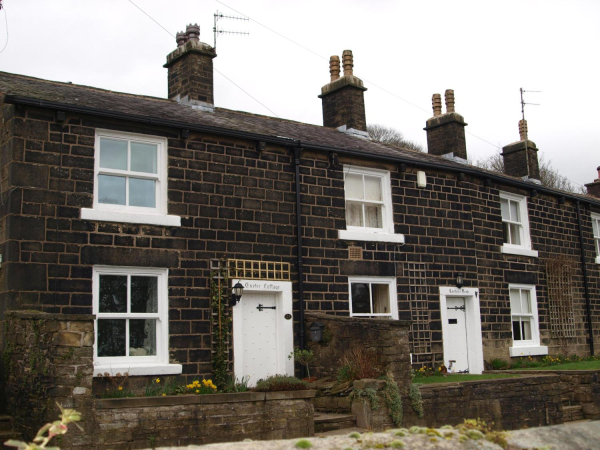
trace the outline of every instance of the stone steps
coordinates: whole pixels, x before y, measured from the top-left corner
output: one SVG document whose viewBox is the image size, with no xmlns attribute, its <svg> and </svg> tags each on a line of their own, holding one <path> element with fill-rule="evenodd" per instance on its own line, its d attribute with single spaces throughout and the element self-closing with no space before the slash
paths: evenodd
<svg viewBox="0 0 600 450">
<path fill-rule="evenodd" d="M 314 429 L 315 433 L 322 433 L 356 427 L 356 417 L 349 414 L 332 414 L 317 412 L 315 412 L 314 421 Z"/>
<path fill-rule="evenodd" d="M 571 406 L 563 406 L 563 421 L 564 423 L 583 420 L 584 418 L 583 413 L 583 409 L 581 405 L 573 405 Z"/>
</svg>

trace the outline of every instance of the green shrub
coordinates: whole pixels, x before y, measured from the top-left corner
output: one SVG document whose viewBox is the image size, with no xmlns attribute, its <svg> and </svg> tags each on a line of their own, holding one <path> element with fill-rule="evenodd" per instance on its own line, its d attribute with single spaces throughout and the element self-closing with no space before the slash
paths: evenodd
<svg viewBox="0 0 600 450">
<path fill-rule="evenodd" d="M 352 381 L 357 379 L 357 370 L 354 365 L 348 363 L 339 368 L 337 372 L 337 381 L 342 382 Z"/>
<path fill-rule="evenodd" d="M 279 391 L 298 390 L 305 390 L 309 389 L 309 384 L 306 382 L 292 376 L 280 375 L 275 375 L 267 378 L 259 380 L 256 385 L 255 390 L 261 392 Z"/>
<path fill-rule="evenodd" d="M 509 363 L 506 361 L 502 359 L 495 358 L 490 361 L 491 367 L 492 365 L 493 370 L 504 370 L 509 368 Z"/>
<path fill-rule="evenodd" d="M 312 443 L 309 441 L 305 439 L 300 439 L 302 440 L 296 441 L 298 442 L 294 445 L 299 448 L 303 448 L 303 449 L 312 447 Z"/>
</svg>

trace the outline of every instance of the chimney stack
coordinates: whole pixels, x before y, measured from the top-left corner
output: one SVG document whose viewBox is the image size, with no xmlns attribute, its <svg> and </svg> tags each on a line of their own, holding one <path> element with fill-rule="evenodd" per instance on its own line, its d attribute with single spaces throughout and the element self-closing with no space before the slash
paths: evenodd
<svg viewBox="0 0 600 450">
<path fill-rule="evenodd" d="M 528 129 L 526 120 L 519 120 L 519 127 L 520 141 L 518 141 L 503 147 L 502 155 L 504 162 L 504 172 L 508 175 L 522 178 L 525 180 L 532 180 L 539 183 L 540 177 L 538 157 L 538 150 L 535 143 L 528 139 Z"/>
<path fill-rule="evenodd" d="M 454 91 L 448 88 L 445 92 L 446 113 L 442 115 L 441 94 L 434 94 L 432 97 L 433 117 L 427 120 L 425 130 L 427 134 L 428 153 L 439 156 L 448 156 L 461 158 L 463 160 L 467 161 L 467 155 L 465 133 L 464 127 L 467 125 L 461 115 L 455 112 L 455 104 Z"/>
<path fill-rule="evenodd" d="M 357 130 L 366 134 L 366 119 L 364 101 L 364 93 L 367 89 L 363 85 L 363 81 L 353 75 L 353 56 L 351 50 L 345 50 L 342 55 L 343 74 L 340 78 L 340 60 L 339 56 L 331 56 L 330 61 L 330 69 L 331 79 L 330 83 L 322 87 L 320 96 L 318 97 L 322 99 L 323 117 L 323 126 L 331 128 L 335 128 L 346 127 L 342 130 Z"/>
<path fill-rule="evenodd" d="M 168 69 L 168 98 L 197 109 L 213 111 L 214 107 L 213 58 L 217 56 L 215 50 L 207 44 L 200 42 L 200 27 L 196 24 L 191 24 L 186 27 L 186 32 L 179 32 L 176 36 L 177 48 L 167 56 L 167 61 L 164 67 Z"/>
<path fill-rule="evenodd" d="M 598 178 L 594 180 L 594 182 L 584 185 L 586 186 L 588 195 L 600 198 L 600 165 L 597 169 L 598 173 Z"/>
</svg>

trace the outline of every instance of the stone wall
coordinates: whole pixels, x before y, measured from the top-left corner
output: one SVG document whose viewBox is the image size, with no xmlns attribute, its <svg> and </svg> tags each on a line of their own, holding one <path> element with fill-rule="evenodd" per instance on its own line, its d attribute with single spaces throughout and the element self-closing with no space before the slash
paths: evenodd
<svg viewBox="0 0 600 450">
<path fill-rule="evenodd" d="M 221 442 L 240 441 L 244 439 L 262 440 L 283 439 L 314 436 L 314 411 L 311 399 L 315 395 L 315 391 L 268 392 L 255 392 L 193 396 L 116 399 L 96 400 L 96 429 L 94 433 L 94 444 L 91 448 L 140 448 L 160 446 L 175 446 L 198 445 Z"/>
<path fill-rule="evenodd" d="M 336 377 L 338 371 L 343 364 L 344 357 L 350 357 L 353 350 L 361 350 L 374 356 L 382 369 L 391 371 L 397 383 L 401 386 L 408 386 L 411 379 L 411 367 L 410 362 L 408 336 L 410 324 L 408 322 L 379 319 L 355 318 L 343 317 L 318 313 L 307 313 L 305 317 L 305 324 L 307 328 L 314 322 L 320 322 L 325 325 L 323 342 L 317 343 L 309 342 L 308 346 L 314 352 L 316 359 L 314 371 L 316 377 Z"/>
<path fill-rule="evenodd" d="M 83 414 L 82 432 L 72 425 L 59 446 L 67 448 L 71 446 L 84 445 L 90 442 L 93 434 L 92 362 L 93 330 L 94 315 L 77 315 L 51 314 L 36 312 L 11 312 L 6 315 L 6 344 L 3 354 L 5 373 L 7 377 L 5 396 L 2 401 L 14 421 L 15 429 L 22 433 L 25 439 L 33 439 L 38 429 L 48 422 L 58 420 L 60 412 L 56 403 L 65 408 L 74 408 Z"/>
</svg>

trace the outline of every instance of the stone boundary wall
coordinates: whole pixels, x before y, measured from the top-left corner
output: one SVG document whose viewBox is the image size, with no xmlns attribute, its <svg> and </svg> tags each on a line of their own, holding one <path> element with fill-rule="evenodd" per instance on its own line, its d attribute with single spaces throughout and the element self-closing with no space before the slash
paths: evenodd
<svg viewBox="0 0 600 450">
<path fill-rule="evenodd" d="M 108 448 L 115 449 L 197 445 L 222 442 L 240 441 L 244 439 L 263 440 L 286 439 L 301 437 L 310 437 L 314 435 L 314 411 L 312 400 L 315 396 L 315 390 L 303 391 L 273 392 L 251 392 L 232 394 L 219 394 L 199 396 L 155 397 L 95 400 L 96 426 L 92 448 Z"/>
<path fill-rule="evenodd" d="M 403 321 L 337 316 L 313 312 L 305 314 L 305 327 L 307 328 L 314 322 L 325 323 L 324 340 L 319 343 L 310 342 L 310 337 L 307 332 L 308 347 L 314 352 L 316 359 L 314 370 L 314 375 L 318 377 L 331 377 L 335 379 L 345 356 L 349 355 L 352 350 L 359 349 L 374 353 L 382 367 L 391 371 L 397 383 L 408 388 L 411 378 L 411 370 L 409 344 L 409 321 Z"/>
<path fill-rule="evenodd" d="M 84 420 L 81 424 L 83 433 L 73 425 L 59 443 L 62 448 L 68 448 L 72 445 L 84 444 L 93 433 L 93 406 L 92 389 L 94 326 L 94 315 L 51 314 L 32 311 L 7 312 L 5 326 L 5 347 L 3 352 L 4 370 L 6 385 L 2 400 L 6 407 L 6 412 L 13 417 L 15 430 L 22 432 L 25 439 L 31 440 L 45 423 L 58 420 L 60 412 L 56 403 L 65 408 L 73 408 L 81 412 Z"/>
</svg>

